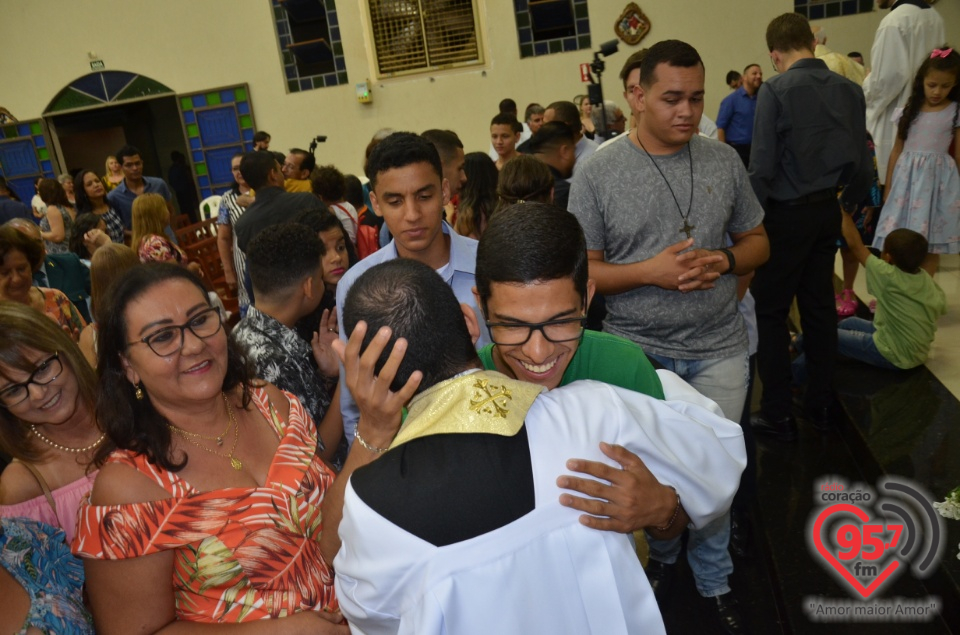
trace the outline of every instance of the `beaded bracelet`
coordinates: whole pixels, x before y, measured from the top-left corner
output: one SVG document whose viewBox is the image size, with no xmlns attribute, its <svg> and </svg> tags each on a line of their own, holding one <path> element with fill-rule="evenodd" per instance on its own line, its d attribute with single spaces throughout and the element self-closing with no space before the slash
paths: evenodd
<svg viewBox="0 0 960 635">
<path fill-rule="evenodd" d="M 371 445 L 363 439 L 359 431 L 359 427 L 355 431 L 355 439 L 359 442 L 361 446 L 369 451 L 379 454 L 383 454 L 389 450 L 389 448 L 379 448 Z"/>
<path fill-rule="evenodd" d="M 655 527 L 656 530 L 660 532 L 664 532 L 670 529 L 678 517 L 681 506 L 681 501 L 679 493 L 676 492 L 675 488 L 671 487 L 673 489 L 677 499 L 676 506 L 672 516 L 668 523 L 662 527 Z"/>
</svg>

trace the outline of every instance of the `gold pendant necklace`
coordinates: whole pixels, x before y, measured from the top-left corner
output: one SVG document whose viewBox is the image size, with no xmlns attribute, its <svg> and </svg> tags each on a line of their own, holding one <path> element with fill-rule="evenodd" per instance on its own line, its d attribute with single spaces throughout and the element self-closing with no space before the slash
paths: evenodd
<svg viewBox="0 0 960 635">
<path fill-rule="evenodd" d="M 216 442 L 218 446 L 223 446 L 223 440 L 233 424 L 232 412 L 229 405 L 227 397 L 225 393 L 221 393 L 229 414 L 231 415 L 228 421 L 228 425 L 223 432 L 215 436 L 208 436 L 188 431 L 181 428 L 174 427 L 181 435 L 185 435 L 190 437 L 203 439 Z"/>
<path fill-rule="evenodd" d="M 226 395 L 222 393 L 227 411 L 229 420 L 228 426 L 220 436 L 216 437 L 210 437 L 186 431 L 172 424 L 168 423 L 168 427 L 186 441 L 196 446 L 205 451 L 220 457 L 229 459 L 231 467 L 235 470 L 240 471 L 243 466 L 242 461 L 234 456 L 235 451 L 238 443 L 239 431 L 239 427 Z M 207 448 L 189 437 L 193 436 L 209 440 L 213 440 L 217 441 L 218 445 L 222 444 L 222 438 L 229 430 L 231 426 L 234 428 L 234 440 L 230 451 L 226 454 Z"/>
</svg>

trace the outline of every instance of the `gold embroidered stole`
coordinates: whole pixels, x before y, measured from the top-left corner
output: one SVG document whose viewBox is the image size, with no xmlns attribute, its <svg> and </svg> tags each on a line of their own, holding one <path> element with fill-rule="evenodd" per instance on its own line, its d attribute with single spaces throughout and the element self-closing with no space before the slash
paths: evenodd
<svg viewBox="0 0 960 635">
<path fill-rule="evenodd" d="M 496 371 L 481 370 L 444 381 L 423 392 L 410 402 L 408 416 L 390 447 L 393 448 L 416 438 L 437 434 L 452 433 L 482 433 L 512 436 L 518 433 L 524 422 L 526 414 L 539 394 L 547 389 L 537 385 L 512 379 Z"/>
</svg>

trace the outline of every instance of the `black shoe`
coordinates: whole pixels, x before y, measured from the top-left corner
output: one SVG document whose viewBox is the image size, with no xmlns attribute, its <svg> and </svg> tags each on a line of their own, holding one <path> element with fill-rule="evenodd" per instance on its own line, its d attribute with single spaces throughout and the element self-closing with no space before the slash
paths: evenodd
<svg viewBox="0 0 960 635">
<path fill-rule="evenodd" d="M 676 576 L 677 565 L 664 563 L 651 558 L 648 563 L 645 572 L 659 606 L 663 606 L 663 602 L 668 598 Z"/>
<path fill-rule="evenodd" d="M 797 436 L 797 429 L 796 422 L 791 415 L 778 420 L 768 419 L 762 414 L 757 414 L 752 416 L 750 422 L 753 429 L 756 434 L 769 436 L 785 442 L 792 442 L 796 440 Z"/>
<path fill-rule="evenodd" d="M 819 408 L 804 409 L 803 414 L 803 418 L 811 424 L 816 429 L 821 432 L 826 432 L 834 428 L 832 422 L 831 411 L 830 407 L 823 407 Z"/>
<path fill-rule="evenodd" d="M 711 599 L 715 602 L 719 623 L 724 632 L 733 635 L 746 635 L 748 631 L 746 627 L 737 602 L 731 591 L 725 594 Z"/>
<path fill-rule="evenodd" d="M 741 559 L 746 559 L 750 557 L 751 553 L 751 527 L 749 517 L 746 513 L 735 511 L 731 511 L 731 530 L 728 548 L 731 554 Z"/>
</svg>

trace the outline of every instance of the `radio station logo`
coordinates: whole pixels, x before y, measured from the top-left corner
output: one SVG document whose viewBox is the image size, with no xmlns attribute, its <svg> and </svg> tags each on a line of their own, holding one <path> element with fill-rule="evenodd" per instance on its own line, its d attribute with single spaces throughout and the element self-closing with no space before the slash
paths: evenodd
<svg viewBox="0 0 960 635">
<path fill-rule="evenodd" d="M 862 483 L 850 484 L 844 478 L 827 476 L 814 483 L 814 508 L 808 521 L 807 536 L 811 554 L 849 593 L 852 599 L 809 597 L 804 600 L 804 610 L 813 621 L 929 621 L 939 613 L 940 598 L 932 596 L 921 598 L 882 598 L 882 591 L 907 571 L 919 580 L 928 577 L 940 563 L 945 547 L 943 520 L 933 507 L 930 496 L 917 484 L 899 477 L 884 477 L 878 481 L 876 489 Z"/>
</svg>

